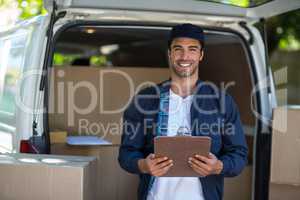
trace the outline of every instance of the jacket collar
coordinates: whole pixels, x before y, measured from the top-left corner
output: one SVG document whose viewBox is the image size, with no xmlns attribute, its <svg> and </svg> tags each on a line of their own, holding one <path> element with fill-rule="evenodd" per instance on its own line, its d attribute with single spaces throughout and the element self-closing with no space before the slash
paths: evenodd
<svg viewBox="0 0 300 200">
<path fill-rule="evenodd" d="M 169 92 L 171 84 L 171 79 L 169 79 L 159 84 L 160 92 L 164 93 Z M 201 91 L 199 91 L 203 88 L 202 85 L 204 82 L 199 79 L 198 79 L 196 83 L 196 94 L 200 94 Z"/>
</svg>

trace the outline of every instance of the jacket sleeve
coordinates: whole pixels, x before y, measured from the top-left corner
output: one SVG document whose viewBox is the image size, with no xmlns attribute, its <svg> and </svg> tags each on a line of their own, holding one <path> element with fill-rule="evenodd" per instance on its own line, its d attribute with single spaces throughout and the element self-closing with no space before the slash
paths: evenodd
<svg viewBox="0 0 300 200">
<path fill-rule="evenodd" d="M 219 159 L 223 162 L 223 169 L 221 173 L 226 177 L 231 177 L 236 176 L 240 174 L 247 163 L 248 148 L 247 145 L 238 109 L 236 105 L 231 96 L 226 95 L 225 104 L 225 118 L 224 131 L 222 135 L 222 141 L 223 145 Z"/>
<path fill-rule="evenodd" d="M 119 154 L 118 159 L 120 166 L 128 172 L 137 174 L 141 173 L 138 167 L 138 160 L 144 158 L 143 149 L 145 141 L 145 137 L 143 120 L 144 118 L 143 113 L 139 112 L 133 100 L 129 106 L 124 113 L 123 118 L 123 127 L 122 132 L 121 145 L 119 149 Z"/>
</svg>

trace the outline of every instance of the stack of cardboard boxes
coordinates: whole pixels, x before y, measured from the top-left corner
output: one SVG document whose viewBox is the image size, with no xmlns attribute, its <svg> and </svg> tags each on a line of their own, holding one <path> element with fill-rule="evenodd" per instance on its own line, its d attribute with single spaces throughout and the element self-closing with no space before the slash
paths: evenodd
<svg viewBox="0 0 300 200">
<path fill-rule="evenodd" d="M 96 159 L 93 157 L 71 156 L 66 156 L 26 154 L 2 154 L 0 157 L 0 200 L 65 200 L 71 199 L 74 200 L 96 200 L 96 180 L 95 176 L 96 170 Z"/>
</svg>

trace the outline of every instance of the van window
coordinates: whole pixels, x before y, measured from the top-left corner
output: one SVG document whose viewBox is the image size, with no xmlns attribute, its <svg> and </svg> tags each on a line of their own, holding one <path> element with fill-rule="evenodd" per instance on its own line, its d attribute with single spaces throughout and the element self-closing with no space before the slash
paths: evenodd
<svg viewBox="0 0 300 200">
<path fill-rule="evenodd" d="M 13 134 L 15 134 L 16 126 L 16 117 L 15 115 L 17 107 L 16 108 L 15 99 L 16 95 L 18 86 L 18 81 L 20 78 L 23 70 L 26 47 L 29 33 L 30 35 L 30 30 L 20 29 L 14 33 L 14 34 L 0 38 L 0 152 L 8 152 L 12 151 Z"/>
</svg>

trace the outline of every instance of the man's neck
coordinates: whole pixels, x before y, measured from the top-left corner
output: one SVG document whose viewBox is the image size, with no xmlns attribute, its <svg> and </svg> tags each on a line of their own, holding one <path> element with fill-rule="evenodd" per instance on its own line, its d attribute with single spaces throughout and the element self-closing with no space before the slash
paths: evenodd
<svg viewBox="0 0 300 200">
<path fill-rule="evenodd" d="M 192 94 L 193 94 L 194 91 L 196 87 L 197 80 L 199 80 L 195 77 L 191 77 L 183 78 L 172 77 L 171 84 L 171 90 L 176 94 L 182 97 L 186 97 Z"/>
</svg>

